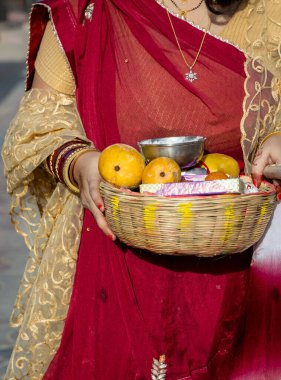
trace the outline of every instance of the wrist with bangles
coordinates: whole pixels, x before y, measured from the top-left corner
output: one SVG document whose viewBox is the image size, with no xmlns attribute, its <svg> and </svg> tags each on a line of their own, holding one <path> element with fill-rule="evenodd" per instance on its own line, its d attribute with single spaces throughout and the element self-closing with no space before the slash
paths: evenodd
<svg viewBox="0 0 281 380">
<path fill-rule="evenodd" d="M 64 144 L 53 152 L 44 162 L 44 167 L 48 173 L 52 175 L 56 179 L 60 182 L 67 186 L 71 191 L 75 193 L 79 193 L 79 189 L 73 175 L 74 166 L 77 161 L 79 157 L 89 152 L 96 152 L 97 150 L 94 146 L 90 146 L 86 142 L 79 139 L 74 140 Z"/>
<path fill-rule="evenodd" d="M 55 170 L 57 164 L 58 166 L 57 160 L 61 152 L 65 151 L 66 154 L 68 149 L 71 150 L 74 148 L 73 145 L 81 143 L 81 146 L 85 146 L 87 144 L 82 140 L 78 139 L 74 139 L 76 140 L 69 141 L 64 144 L 58 148 L 49 156 L 47 158 L 44 162 L 44 166 L 47 171 L 54 177 L 58 177 L 56 176 L 56 172 Z"/>
</svg>

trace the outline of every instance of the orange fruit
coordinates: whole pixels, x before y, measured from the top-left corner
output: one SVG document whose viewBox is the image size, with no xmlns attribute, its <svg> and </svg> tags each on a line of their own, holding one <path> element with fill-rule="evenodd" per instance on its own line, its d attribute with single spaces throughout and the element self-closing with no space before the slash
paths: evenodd
<svg viewBox="0 0 281 380">
<path fill-rule="evenodd" d="M 238 162 L 233 158 L 230 156 L 224 154 L 216 153 L 212 153 L 210 154 L 204 155 L 201 161 L 202 161 L 203 165 L 200 166 L 202 167 L 206 167 L 210 173 L 215 172 L 222 172 L 232 177 L 239 177 L 240 170 Z"/>
<path fill-rule="evenodd" d="M 98 166 L 101 177 L 106 181 L 117 187 L 135 188 L 141 183 L 142 175 L 143 171 L 145 167 L 145 162 L 143 156 L 134 148 L 128 145 L 124 144 L 113 144 L 102 151 L 99 160 Z"/>
<path fill-rule="evenodd" d="M 160 158 L 153 159 L 145 168 L 143 172 L 142 179 L 142 184 L 156 184 L 176 182 L 180 182 L 181 178 L 181 170 L 177 162 L 170 158 L 166 157 L 158 157 Z"/>
<path fill-rule="evenodd" d="M 220 180 L 224 179 L 228 179 L 228 177 L 225 173 L 217 171 L 218 172 L 213 172 L 209 174 L 206 176 L 205 181 Z"/>
</svg>

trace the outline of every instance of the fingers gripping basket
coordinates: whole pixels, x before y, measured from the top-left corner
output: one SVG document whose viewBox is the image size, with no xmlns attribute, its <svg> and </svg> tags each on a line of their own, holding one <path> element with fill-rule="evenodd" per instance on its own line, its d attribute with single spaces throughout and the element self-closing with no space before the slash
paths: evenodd
<svg viewBox="0 0 281 380">
<path fill-rule="evenodd" d="M 263 183 L 263 191 L 257 194 L 189 197 L 179 198 L 173 198 L 145 195 L 116 188 L 107 183 L 101 183 L 101 191 L 105 201 L 106 218 L 112 230 L 120 240 L 130 246 L 151 251 L 158 254 L 177 255 L 213 256 L 241 252 L 253 245 L 261 238 L 270 219 L 275 205 L 275 190 L 270 184 Z"/>
</svg>

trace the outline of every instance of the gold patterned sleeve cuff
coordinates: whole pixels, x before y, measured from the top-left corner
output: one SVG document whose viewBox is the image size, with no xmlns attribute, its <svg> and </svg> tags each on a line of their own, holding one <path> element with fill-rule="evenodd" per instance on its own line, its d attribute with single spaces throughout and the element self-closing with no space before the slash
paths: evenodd
<svg viewBox="0 0 281 380">
<path fill-rule="evenodd" d="M 44 82 L 52 88 L 67 95 L 74 95 L 76 87 L 74 78 L 67 58 L 56 37 L 51 21 L 48 21 L 35 62 L 35 69 Z"/>
</svg>

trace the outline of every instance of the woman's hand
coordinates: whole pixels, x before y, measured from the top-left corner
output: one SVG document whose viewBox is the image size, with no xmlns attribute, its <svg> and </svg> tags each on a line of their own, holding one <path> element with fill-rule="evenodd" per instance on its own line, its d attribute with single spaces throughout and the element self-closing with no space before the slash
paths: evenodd
<svg viewBox="0 0 281 380">
<path fill-rule="evenodd" d="M 252 165 L 252 176 L 255 183 L 259 188 L 261 183 L 264 170 L 267 165 L 277 164 L 281 164 L 281 135 L 273 135 L 267 139 L 264 143 L 258 150 Z"/>
<path fill-rule="evenodd" d="M 80 156 L 77 160 L 74 166 L 73 171 L 73 176 L 79 187 L 81 200 L 84 207 L 90 210 L 95 218 L 98 225 L 101 229 L 111 240 L 115 240 L 116 238 L 112 231 L 110 229 L 107 223 L 103 214 L 104 210 L 104 203 L 99 190 L 101 179 L 98 168 L 98 164 L 100 153 L 98 152 L 87 152 Z"/>
</svg>

